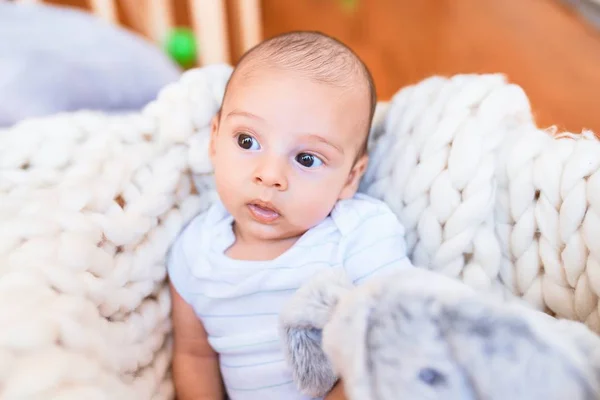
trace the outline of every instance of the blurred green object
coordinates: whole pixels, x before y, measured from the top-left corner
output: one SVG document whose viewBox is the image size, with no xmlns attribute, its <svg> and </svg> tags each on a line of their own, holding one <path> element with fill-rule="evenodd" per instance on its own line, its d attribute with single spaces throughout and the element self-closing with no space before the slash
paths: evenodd
<svg viewBox="0 0 600 400">
<path fill-rule="evenodd" d="M 178 27 L 171 30 L 167 35 L 165 42 L 165 49 L 169 56 L 183 68 L 189 68 L 193 66 L 197 58 L 197 45 L 193 30 L 185 27 Z"/>
<path fill-rule="evenodd" d="M 339 0 L 341 4 L 341 5 L 345 10 L 347 12 L 354 12 L 357 8 L 359 0 Z"/>
</svg>

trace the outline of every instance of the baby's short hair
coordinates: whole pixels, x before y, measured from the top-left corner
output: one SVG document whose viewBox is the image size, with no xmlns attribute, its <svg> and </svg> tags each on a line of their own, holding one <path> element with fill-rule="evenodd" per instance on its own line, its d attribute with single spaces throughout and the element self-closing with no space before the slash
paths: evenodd
<svg viewBox="0 0 600 400">
<path fill-rule="evenodd" d="M 338 40 L 320 32 L 310 31 L 295 31 L 278 35 L 259 43 L 244 54 L 239 61 L 233 73 L 232 78 L 236 73 L 251 74 L 253 66 L 271 66 L 303 73 L 308 77 L 322 83 L 343 88 L 350 87 L 355 84 L 355 78 L 363 79 L 368 91 L 369 115 L 366 128 L 365 139 L 359 155 L 367 153 L 368 136 L 376 106 L 376 91 L 372 75 L 362 60 L 347 46 Z"/>
</svg>

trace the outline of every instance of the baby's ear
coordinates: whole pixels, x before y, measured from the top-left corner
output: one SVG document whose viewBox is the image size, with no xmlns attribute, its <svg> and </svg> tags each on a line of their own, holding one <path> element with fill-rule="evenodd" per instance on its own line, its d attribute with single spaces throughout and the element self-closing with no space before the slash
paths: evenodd
<svg viewBox="0 0 600 400">
<path fill-rule="evenodd" d="M 340 298 L 350 290 L 353 286 L 342 269 L 329 269 L 317 275 L 310 281 L 301 287 L 284 307 L 280 317 L 280 325 L 281 335 L 287 360 L 291 368 L 294 381 L 301 392 L 312 397 L 323 397 L 331 390 L 337 381 L 337 377 L 333 372 L 329 361 L 321 349 L 321 339 L 323 327 L 327 324 Z"/>
<path fill-rule="evenodd" d="M 221 110 L 219 110 L 211 120 L 210 140 L 209 153 L 210 158 L 211 156 L 211 161 L 214 156 L 216 152 L 215 144 L 216 142 L 216 137 L 218 132 L 220 120 Z"/>
<path fill-rule="evenodd" d="M 341 191 L 339 196 L 339 200 L 347 199 L 353 197 L 357 191 L 360 183 L 360 181 L 366 170 L 368 163 L 369 158 L 367 154 L 363 154 L 354 164 L 348 176 L 346 183 Z"/>
</svg>

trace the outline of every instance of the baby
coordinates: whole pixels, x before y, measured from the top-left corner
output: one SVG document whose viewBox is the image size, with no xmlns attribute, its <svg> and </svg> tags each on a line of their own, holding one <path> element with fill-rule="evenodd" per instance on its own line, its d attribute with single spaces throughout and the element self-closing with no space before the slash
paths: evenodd
<svg viewBox="0 0 600 400">
<path fill-rule="evenodd" d="M 384 203 L 356 192 L 367 163 L 367 139 L 376 103 L 374 86 L 368 69 L 348 47 L 329 37 L 316 32 L 294 32 L 275 37 L 254 47 L 241 59 L 228 82 L 221 109 L 212 121 L 210 154 L 219 201 L 190 222 L 173 245 L 168 261 L 172 298 L 174 333 L 173 377 L 179 400 L 196 399 L 305 399 L 296 389 L 279 339 L 278 315 L 285 301 L 315 273 L 327 268 L 343 268 L 356 284 L 411 265 L 407 257 L 404 230 L 395 215 Z M 326 398 L 344 398 L 338 384 Z"/>
</svg>

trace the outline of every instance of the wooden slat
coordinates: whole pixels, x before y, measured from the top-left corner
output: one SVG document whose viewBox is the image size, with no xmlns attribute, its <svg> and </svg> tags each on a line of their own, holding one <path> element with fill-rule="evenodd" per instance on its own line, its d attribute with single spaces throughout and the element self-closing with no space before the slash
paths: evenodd
<svg viewBox="0 0 600 400">
<path fill-rule="evenodd" d="M 168 0 L 147 0 L 148 17 L 146 22 L 148 34 L 153 41 L 157 43 L 162 43 L 173 26 L 174 19 L 173 12 L 170 1 Z"/>
<path fill-rule="evenodd" d="M 200 65 L 204 65 L 216 63 L 230 63 L 230 54 L 229 41 L 227 29 L 227 21 L 225 4 L 225 0 L 191 0 L 190 3 L 192 22 L 199 47 L 198 52 L 198 61 Z"/>
<path fill-rule="evenodd" d="M 119 4 L 123 15 L 122 21 L 130 28 L 140 33 L 158 45 L 162 46 L 167 35 L 174 25 L 174 11 L 170 0 L 119 0 Z"/>
<path fill-rule="evenodd" d="M 114 23 L 118 23 L 118 15 L 115 0 L 89 0 L 92 11 L 99 17 L 109 22 Z"/>
<path fill-rule="evenodd" d="M 245 52 L 260 42 L 263 36 L 262 31 L 262 24 L 261 15 L 260 0 L 233 0 L 232 5 L 237 8 L 233 14 L 238 18 L 236 22 L 238 27 L 240 48 L 241 52 Z"/>
</svg>

